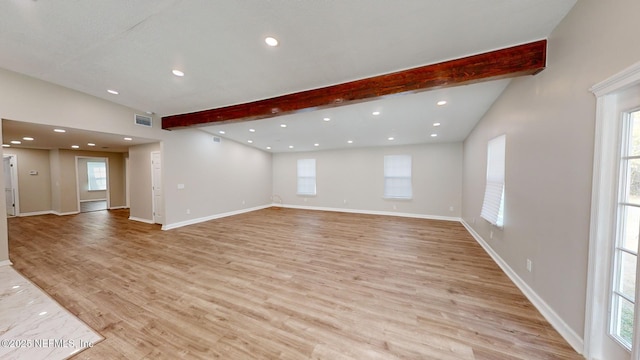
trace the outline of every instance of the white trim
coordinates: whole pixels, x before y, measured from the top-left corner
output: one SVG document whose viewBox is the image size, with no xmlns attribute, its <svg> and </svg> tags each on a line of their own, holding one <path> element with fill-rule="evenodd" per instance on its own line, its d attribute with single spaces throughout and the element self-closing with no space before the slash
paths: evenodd
<svg viewBox="0 0 640 360">
<path fill-rule="evenodd" d="M 136 221 L 151 224 L 155 224 L 155 222 L 153 222 L 153 220 L 146 219 L 134 217 L 131 217 L 131 216 L 127 219 L 134 221 Z"/>
<path fill-rule="evenodd" d="M 48 211 L 40 211 L 24 213 L 21 213 L 17 216 L 22 217 L 38 216 L 43 215 L 49 215 L 53 214 L 58 215 L 51 210 L 46 210 Z"/>
<path fill-rule="evenodd" d="M 583 340 L 544 300 L 530 287 L 526 283 L 491 247 L 476 231 L 462 219 L 460 222 L 489 255 L 502 270 L 523 293 L 527 298 L 554 328 L 574 349 L 577 353 L 582 354 L 584 349 L 584 344 Z"/>
<path fill-rule="evenodd" d="M 113 206 L 115 207 L 110 207 L 109 210 L 112 210 L 125 209 L 128 207 L 126 206 Z"/>
<path fill-rule="evenodd" d="M 271 204 L 266 205 L 250 208 L 233 211 L 224 213 L 216 214 L 210 216 L 193 219 L 171 224 L 166 224 L 162 226 L 162 230 L 169 230 L 189 225 L 195 224 L 212 220 L 226 217 L 245 213 L 260 210 L 274 206 Z"/>
<path fill-rule="evenodd" d="M 594 93 L 596 97 L 601 97 L 634 85 L 640 83 L 640 62 L 638 62 L 605 80 L 591 87 L 590 91 Z"/>
<path fill-rule="evenodd" d="M 65 212 L 63 213 L 55 211 L 51 211 L 51 215 L 52 214 L 59 216 L 76 215 L 81 213 L 79 211 Z"/>
<path fill-rule="evenodd" d="M 590 225 L 584 337 L 584 355 L 588 359 L 598 356 L 603 350 L 603 332 L 608 333 L 607 326 L 609 295 L 609 280 L 612 252 L 610 240 L 615 230 L 614 217 L 617 198 L 616 191 L 618 184 L 618 166 L 619 148 L 614 145 L 619 144 L 620 131 L 619 126 L 618 92 L 640 84 L 640 61 L 633 65 L 595 85 L 590 90 L 597 96 L 595 127 Z"/>
<path fill-rule="evenodd" d="M 435 215 L 409 213 L 405 213 L 382 211 L 338 208 L 320 207 L 305 206 L 281 204 L 275 204 L 275 203 L 270 206 L 278 207 L 307 210 L 326 211 L 350 213 L 373 215 L 392 216 L 414 218 L 449 221 L 461 221 L 460 217 L 450 217 Z"/>
<path fill-rule="evenodd" d="M 4 261 L 0 261 L 0 267 L 7 266 L 11 266 L 14 264 L 9 260 L 2 260 Z"/>
</svg>

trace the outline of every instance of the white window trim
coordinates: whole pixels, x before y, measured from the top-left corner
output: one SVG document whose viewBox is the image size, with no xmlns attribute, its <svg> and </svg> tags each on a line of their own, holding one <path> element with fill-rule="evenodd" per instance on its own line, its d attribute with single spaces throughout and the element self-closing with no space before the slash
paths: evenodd
<svg viewBox="0 0 640 360">
<path fill-rule="evenodd" d="M 506 164 L 506 135 L 504 134 L 489 140 L 487 147 L 487 170 L 485 192 L 481 212 L 481 217 L 493 225 L 501 228 L 503 227 L 505 182 Z"/>
<path fill-rule="evenodd" d="M 317 166 L 316 159 L 297 159 L 297 177 L 296 194 L 300 196 L 317 196 Z M 300 191 L 300 179 L 313 179 L 313 191 Z M 301 162 L 313 162 L 313 169 L 312 174 L 301 174 Z"/>
<path fill-rule="evenodd" d="M 619 148 L 611 145 L 618 143 L 620 133 L 616 93 L 627 88 L 640 85 L 640 61 L 625 70 L 595 85 L 590 89 L 597 98 L 592 188 L 587 291 L 586 296 L 586 304 L 584 342 L 574 336 L 563 335 L 575 349 L 588 359 L 600 354 L 603 348 L 601 331 L 608 329 L 609 270 L 611 266 L 612 250 L 610 238 L 615 231 L 616 224 L 614 216 L 618 200 L 617 185 Z M 638 359 L 638 345 L 632 353 L 632 359 Z M 637 344 L 640 331 L 636 331 L 635 335 Z"/>
<path fill-rule="evenodd" d="M 412 177 L 412 155 L 385 155 L 383 162 L 384 181 L 383 198 L 393 200 L 412 200 L 413 196 Z M 386 163 L 388 158 L 392 158 L 393 157 L 408 157 L 409 163 L 410 163 L 409 172 L 408 176 L 402 176 L 386 175 L 387 167 Z M 399 195 L 389 194 L 389 189 L 387 189 L 387 179 L 404 179 L 409 181 L 408 195 Z"/>
</svg>

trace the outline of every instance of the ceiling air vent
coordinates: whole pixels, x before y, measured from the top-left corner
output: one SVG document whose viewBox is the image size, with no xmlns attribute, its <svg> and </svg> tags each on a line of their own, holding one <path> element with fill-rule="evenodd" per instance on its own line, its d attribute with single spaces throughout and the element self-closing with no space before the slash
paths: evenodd
<svg viewBox="0 0 640 360">
<path fill-rule="evenodd" d="M 134 120 L 135 124 L 148 127 L 152 127 L 152 117 L 138 114 L 135 114 L 135 118 Z"/>
<path fill-rule="evenodd" d="M 219 137 L 214 136 L 213 139 L 213 140 L 215 143 L 219 143 L 221 142 L 221 138 Z"/>
</svg>

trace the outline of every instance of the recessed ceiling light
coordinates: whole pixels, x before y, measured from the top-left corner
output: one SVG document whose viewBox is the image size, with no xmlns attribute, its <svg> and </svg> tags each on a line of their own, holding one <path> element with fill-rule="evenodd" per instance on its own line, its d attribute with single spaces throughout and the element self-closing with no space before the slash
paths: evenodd
<svg viewBox="0 0 640 360">
<path fill-rule="evenodd" d="M 432 124 L 434 125 L 432 126 L 437 127 L 441 125 L 442 124 L 438 122 Z"/>
<path fill-rule="evenodd" d="M 63 133 L 64 133 L 67 131 L 63 129 L 54 129 L 54 132 Z"/>
<path fill-rule="evenodd" d="M 88 143 L 87 145 L 92 147 L 95 146 L 97 146 L 93 143 Z"/>
<path fill-rule="evenodd" d="M 222 130 L 221 131 L 220 129 L 219 134 L 225 134 L 226 132 Z"/>
<path fill-rule="evenodd" d="M 248 130 L 250 131 L 248 132 L 255 132 L 256 130 L 252 128 Z"/>
<path fill-rule="evenodd" d="M 76 149 L 77 149 L 81 146 L 76 145 L 72 145 L 71 148 Z"/>
<path fill-rule="evenodd" d="M 346 141 L 350 144 L 351 144 L 354 142 L 351 140 Z"/>
<path fill-rule="evenodd" d="M 15 145 L 21 144 L 21 141 L 15 140 L 9 142 L 11 142 L 11 144 L 17 144 Z"/>
<path fill-rule="evenodd" d="M 172 73 L 176 76 L 179 77 L 183 77 L 185 75 L 184 72 L 180 71 L 181 70 L 174 69 L 173 71 L 172 69 Z"/>
<path fill-rule="evenodd" d="M 130 137 L 124 137 L 123 139 L 126 141 L 131 141 L 134 140 Z"/>
<path fill-rule="evenodd" d="M 266 147 L 267 150 L 271 150 L 271 147 L 269 146 Z"/>
<path fill-rule="evenodd" d="M 380 115 L 380 111 L 375 111 L 371 113 L 375 116 Z"/>
<path fill-rule="evenodd" d="M 434 133 L 429 136 L 433 137 L 437 137 L 439 135 L 435 133 Z"/>
<path fill-rule="evenodd" d="M 47 314 L 47 312 L 45 311 L 41 312 L 40 311 L 39 315 L 42 316 Z"/>
<path fill-rule="evenodd" d="M 315 147 L 319 147 L 320 144 L 319 143 L 315 143 L 314 145 Z"/>
<path fill-rule="evenodd" d="M 440 106 L 447 104 L 447 101 L 443 100 L 441 100 L 437 102 L 437 105 Z"/>
<path fill-rule="evenodd" d="M 289 148 L 292 149 L 295 147 L 293 145 L 289 145 Z"/>
<path fill-rule="evenodd" d="M 323 120 L 328 122 L 328 121 L 332 120 L 328 117 L 324 117 L 326 118 L 323 118 Z"/>
<path fill-rule="evenodd" d="M 3 147 L 7 148 L 11 146 L 8 144 L 2 144 L 2 148 Z"/>
<path fill-rule="evenodd" d="M 246 142 L 250 143 L 253 143 L 253 140 L 249 140 Z"/>
<path fill-rule="evenodd" d="M 280 124 L 280 127 L 285 128 L 288 126 L 285 124 Z"/>
<path fill-rule="evenodd" d="M 107 92 L 114 95 L 118 95 L 119 93 L 118 91 L 110 89 L 108 89 Z"/>
<path fill-rule="evenodd" d="M 23 140 L 28 141 L 32 141 L 35 139 L 32 137 L 23 137 Z"/>
<path fill-rule="evenodd" d="M 394 139 L 394 137 L 389 137 L 388 139 L 389 141 L 393 141 Z"/>
<path fill-rule="evenodd" d="M 265 39 L 265 43 L 270 46 L 274 47 L 278 45 L 279 44 L 278 40 L 273 37 L 266 37 Z"/>
</svg>

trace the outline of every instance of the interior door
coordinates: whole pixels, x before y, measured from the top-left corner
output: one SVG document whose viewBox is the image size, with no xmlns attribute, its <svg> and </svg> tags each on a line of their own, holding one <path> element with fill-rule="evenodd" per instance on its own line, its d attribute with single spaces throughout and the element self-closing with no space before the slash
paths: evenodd
<svg viewBox="0 0 640 360">
<path fill-rule="evenodd" d="M 155 223 L 162 224 L 164 223 L 163 203 L 162 180 L 161 171 L 162 167 L 161 156 L 160 152 L 151 152 L 152 172 L 152 182 L 153 204 L 153 219 Z"/>
</svg>

